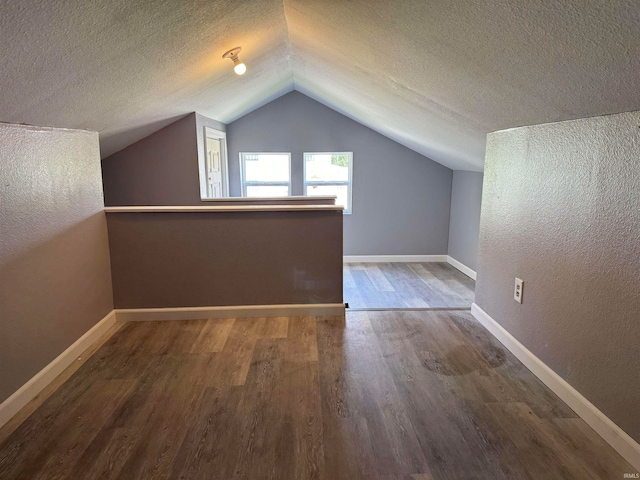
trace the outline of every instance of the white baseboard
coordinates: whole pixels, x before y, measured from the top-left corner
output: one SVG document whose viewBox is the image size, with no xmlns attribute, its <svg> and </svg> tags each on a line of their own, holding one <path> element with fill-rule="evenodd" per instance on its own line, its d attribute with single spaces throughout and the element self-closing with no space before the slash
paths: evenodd
<svg viewBox="0 0 640 480">
<path fill-rule="evenodd" d="M 224 306 L 196 307 L 128 309 L 115 309 L 118 322 L 135 321 L 193 320 L 198 319 L 231 318 L 271 317 L 292 316 L 313 316 L 336 315 L 345 316 L 345 306 L 342 302 L 333 304 L 306 304 L 272 305 Z"/>
<path fill-rule="evenodd" d="M 116 322 L 116 316 L 113 310 L 108 314 L 57 357 L 2 403 L 0 406 L 0 428 L 4 425 L 16 414 L 31 400 L 35 397 L 73 362 L 88 348 L 101 338 Z"/>
<path fill-rule="evenodd" d="M 608 443 L 635 468 L 640 470 L 640 445 L 568 383 L 531 352 L 475 303 L 471 307 L 471 314 L 531 371 L 537 377 L 560 398 L 581 418 L 590 426 Z"/>
<path fill-rule="evenodd" d="M 447 262 L 454 267 L 460 271 L 474 280 L 476 280 L 477 275 L 475 271 L 450 256 L 447 256 Z"/>
<path fill-rule="evenodd" d="M 347 255 L 343 257 L 343 263 L 387 263 L 394 262 L 411 263 L 434 262 L 448 262 L 448 255 Z"/>
</svg>

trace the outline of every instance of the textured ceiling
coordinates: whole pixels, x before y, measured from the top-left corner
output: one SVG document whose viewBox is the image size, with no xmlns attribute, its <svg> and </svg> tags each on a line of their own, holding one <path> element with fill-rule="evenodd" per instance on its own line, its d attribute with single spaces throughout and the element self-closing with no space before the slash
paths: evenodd
<svg viewBox="0 0 640 480">
<path fill-rule="evenodd" d="M 636 0 L 430 0 L 393 2 L 370 0 L 131 1 L 73 0 L 0 1 L 0 121 L 98 130 L 105 157 L 193 110 L 227 123 L 294 88 L 419 152 L 454 169 L 482 170 L 486 132 L 510 127 L 640 109 L 640 3 Z M 241 58 L 249 66 L 246 76 L 234 76 L 229 61 L 220 59 L 223 52 L 238 45 L 243 47 Z"/>
<path fill-rule="evenodd" d="M 288 38 L 282 0 L 223 1 L 153 0 L 34 0 L 22 1 L 0 0 L 0 92 L 0 121 L 89 129 L 100 132 L 102 156 L 106 156 L 176 120 L 180 116 L 196 110 L 215 119 L 225 122 L 293 89 Z M 243 47 L 241 57 L 250 68 L 244 77 L 233 75 L 232 62 L 221 59 L 224 52 L 238 45 Z"/>
</svg>

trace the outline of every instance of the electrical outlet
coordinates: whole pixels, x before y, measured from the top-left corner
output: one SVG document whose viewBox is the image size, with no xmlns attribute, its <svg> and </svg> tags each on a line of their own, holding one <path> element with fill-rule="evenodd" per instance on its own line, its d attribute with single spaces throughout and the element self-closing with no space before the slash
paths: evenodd
<svg viewBox="0 0 640 480">
<path fill-rule="evenodd" d="M 521 304 L 522 304 L 523 294 L 523 280 L 518 278 L 515 278 L 514 299 L 516 301 Z"/>
</svg>

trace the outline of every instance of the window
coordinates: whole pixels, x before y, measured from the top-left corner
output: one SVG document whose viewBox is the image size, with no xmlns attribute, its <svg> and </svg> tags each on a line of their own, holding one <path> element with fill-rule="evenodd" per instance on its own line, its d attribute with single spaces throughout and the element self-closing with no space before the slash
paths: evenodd
<svg viewBox="0 0 640 480">
<path fill-rule="evenodd" d="M 247 153 L 241 152 L 240 157 L 242 195 L 244 197 L 284 197 L 291 195 L 291 184 L 290 153 Z"/>
<path fill-rule="evenodd" d="M 329 153 L 304 153 L 304 183 L 305 195 L 310 196 L 323 196 L 334 195 L 337 197 L 336 204 L 346 207 L 344 213 L 350 214 L 352 210 L 352 172 L 353 156 L 352 152 L 333 152 Z"/>
</svg>

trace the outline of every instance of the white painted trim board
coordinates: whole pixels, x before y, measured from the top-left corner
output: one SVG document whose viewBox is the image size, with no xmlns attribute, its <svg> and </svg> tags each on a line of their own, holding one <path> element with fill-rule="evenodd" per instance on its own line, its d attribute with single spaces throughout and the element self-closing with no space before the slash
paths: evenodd
<svg viewBox="0 0 640 480">
<path fill-rule="evenodd" d="M 640 470 L 640 445 L 567 382 L 530 351 L 482 309 L 477 304 L 473 303 L 471 309 L 472 315 L 531 371 L 537 377 L 560 398 L 581 418 L 635 468 Z"/>
<path fill-rule="evenodd" d="M 104 207 L 105 213 L 205 213 L 228 212 L 250 212 L 293 211 L 343 211 L 345 207 L 338 205 L 306 204 L 297 204 L 294 203 L 286 205 L 269 205 L 265 204 L 249 205 L 232 205 L 210 206 L 134 206 L 112 207 Z"/>
<path fill-rule="evenodd" d="M 448 255 L 346 255 L 342 258 L 344 263 L 389 263 L 393 262 L 410 263 L 435 262 L 442 262 L 446 263 L 448 260 Z"/>
<path fill-rule="evenodd" d="M 331 304 L 299 304 L 265 305 L 225 306 L 186 307 L 164 308 L 116 309 L 116 317 L 118 322 L 137 321 L 159 321 L 225 318 L 247 318 L 293 316 L 313 316 L 336 315 L 345 316 L 345 305 L 341 302 Z"/>
<path fill-rule="evenodd" d="M 477 278 L 477 273 L 473 270 L 467 266 L 450 256 L 447 256 L 447 262 L 455 268 L 457 269 L 474 280 Z"/>
<path fill-rule="evenodd" d="M 294 203 L 300 203 L 308 200 L 317 201 L 334 201 L 338 198 L 335 196 L 298 196 L 276 197 L 227 197 L 205 198 L 201 198 L 202 201 L 209 202 L 258 202 L 267 203 L 275 201 L 279 201 Z"/>
<path fill-rule="evenodd" d="M 0 428 L 4 425 L 70 365 L 88 348 L 101 339 L 104 334 L 116 323 L 116 318 L 115 311 L 113 310 L 102 319 L 51 362 L 47 365 L 8 398 L 0 405 Z"/>
</svg>

